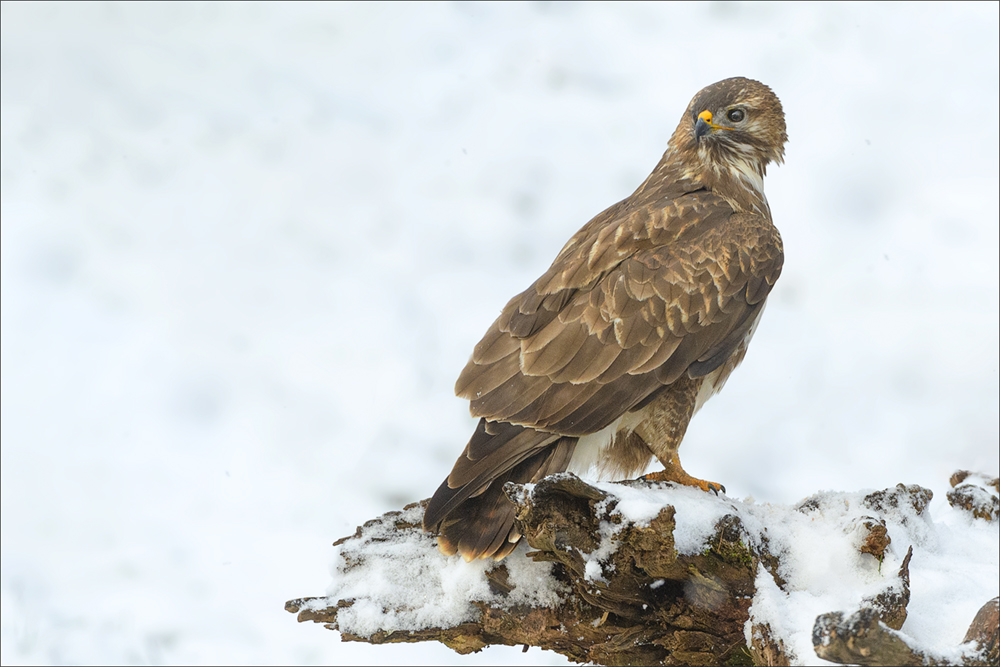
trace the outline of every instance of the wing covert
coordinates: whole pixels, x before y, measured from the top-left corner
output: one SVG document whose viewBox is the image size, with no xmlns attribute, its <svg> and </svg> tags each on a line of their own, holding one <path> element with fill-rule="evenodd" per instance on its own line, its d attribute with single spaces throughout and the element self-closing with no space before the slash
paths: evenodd
<svg viewBox="0 0 1000 667">
<path fill-rule="evenodd" d="M 769 220 L 761 216 L 734 212 L 724 200 L 708 192 L 689 193 L 655 210 L 644 209 L 602 220 L 615 206 L 596 218 L 571 239 L 548 271 L 524 292 L 511 300 L 477 347 L 455 386 L 457 395 L 470 399 L 472 415 L 566 435 L 581 435 L 602 429 L 664 385 L 669 384 L 686 372 L 693 377 L 705 375 L 724 363 L 744 338 L 781 271 L 783 256 L 780 236 Z"/>
</svg>

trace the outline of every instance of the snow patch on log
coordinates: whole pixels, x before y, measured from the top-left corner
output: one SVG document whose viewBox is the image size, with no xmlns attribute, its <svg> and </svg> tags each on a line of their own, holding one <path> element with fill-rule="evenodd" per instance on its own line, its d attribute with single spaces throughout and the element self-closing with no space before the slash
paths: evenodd
<svg viewBox="0 0 1000 667">
<path fill-rule="evenodd" d="M 333 567 L 334 580 L 325 597 L 292 601 L 286 606 L 303 620 L 321 621 L 350 639 L 374 642 L 438 640 L 464 653 L 492 643 L 540 645 L 578 661 L 696 664 L 751 659 L 758 664 L 812 664 L 817 658 L 875 665 L 888 655 L 934 664 L 973 664 L 996 649 L 996 630 L 983 602 L 1000 594 L 1000 532 L 994 511 L 996 479 L 955 474 L 946 505 L 927 488 L 902 485 L 880 491 L 820 492 L 794 505 L 777 505 L 708 494 L 689 488 L 639 481 L 591 484 L 565 472 L 532 485 L 509 485 L 508 495 L 517 507 L 525 543 L 501 563 L 443 556 L 420 526 L 425 501 L 367 522 L 352 536 L 338 541 Z M 986 618 L 977 634 L 968 626 L 973 616 Z"/>
<path fill-rule="evenodd" d="M 466 563 L 459 557 L 445 557 L 437 550 L 435 538 L 421 530 L 424 504 L 416 503 L 399 512 L 391 512 L 360 527 L 355 535 L 338 541 L 332 568 L 333 579 L 325 597 L 310 601 L 309 608 L 318 609 L 332 602 L 341 604 L 336 620 L 341 631 L 362 637 L 369 637 L 377 632 L 414 631 L 432 627 L 451 627 L 479 618 L 481 611 L 472 603 L 479 602 L 510 606 L 549 607 L 558 605 L 567 588 L 552 576 L 553 563 L 538 563 L 524 557 L 525 545 L 504 561 L 505 581 L 509 587 L 509 594 L 499 594 L 492 574 L 501 564 L 482 560 Z"/>
</svg>

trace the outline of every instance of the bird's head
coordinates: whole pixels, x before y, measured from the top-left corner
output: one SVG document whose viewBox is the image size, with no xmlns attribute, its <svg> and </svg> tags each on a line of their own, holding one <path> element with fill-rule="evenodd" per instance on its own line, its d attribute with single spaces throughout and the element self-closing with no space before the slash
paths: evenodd
<svg viewBox="0 0 1000 667">
<path fill-rule="evenodd" d="M 767 165 L 771 162 L 782 163 L 787 136 L 784 115 L 780 101 L 768 86 L 750 79 L 735 77 L 712 84 L 701 90 L 692 100 L 671 140 L 671 146 L 688 168 L 694 171 L 707 168 L 717 177 L 723 177 L 728 173 L 746 180 L 762 179 Z"/>
</svg>

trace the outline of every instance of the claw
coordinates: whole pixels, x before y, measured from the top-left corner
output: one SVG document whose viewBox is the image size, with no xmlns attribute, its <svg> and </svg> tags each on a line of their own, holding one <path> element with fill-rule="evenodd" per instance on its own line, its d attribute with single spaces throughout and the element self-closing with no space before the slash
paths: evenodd
<svg viewBox="0 0 1000 667">
<path fill-rule="evenodd" d="M 697 487 L 706 492 L 711 492 L 718 496 L 720 492 L 725 494 L 726 490 L 722 484 L 707 481 L 692 477 L 678 467 L 673 468 L 647 474 L 642 477 L 648 481 L 672 482 L 687 486 Z"/>
</svg>

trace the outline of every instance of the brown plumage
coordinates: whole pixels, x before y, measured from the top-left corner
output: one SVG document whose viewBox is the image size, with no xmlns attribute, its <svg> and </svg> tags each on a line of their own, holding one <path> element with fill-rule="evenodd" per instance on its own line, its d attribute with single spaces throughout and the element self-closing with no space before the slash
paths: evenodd
<svg viewBox="0 0 1000 667">
<path fill-rule="evenodd" d="M 642 472 L 656 456 L 666 469 L 649 477 L 719 491 L 722 486 L 688 476 L 676 453 L 692 415 L 723 383 L 742 358 L 783 262 L 782 244 L 763 192 L 763 178 L 768 163 L 781 162 L 787 137 L 781 103 L 766 85 L 744 78 L 730 78 L 705 88 L 691 101 L 656 168 L 631 196 L 600 213 L 571 238 L 548 270 L 525 291 L 511 299 L 473 353 L 456 384 L 456 394 L 469 400 L 479 425 L 453 469 L 431 499 L 424 518 L 424 529 L 438 532 L 441 551 L 471 558 L 507 556 L 519 539 L 512 506 L 502 491 L 506 481 L 528 483 L 568 469 L 625 479 Z"/>
</svg>

